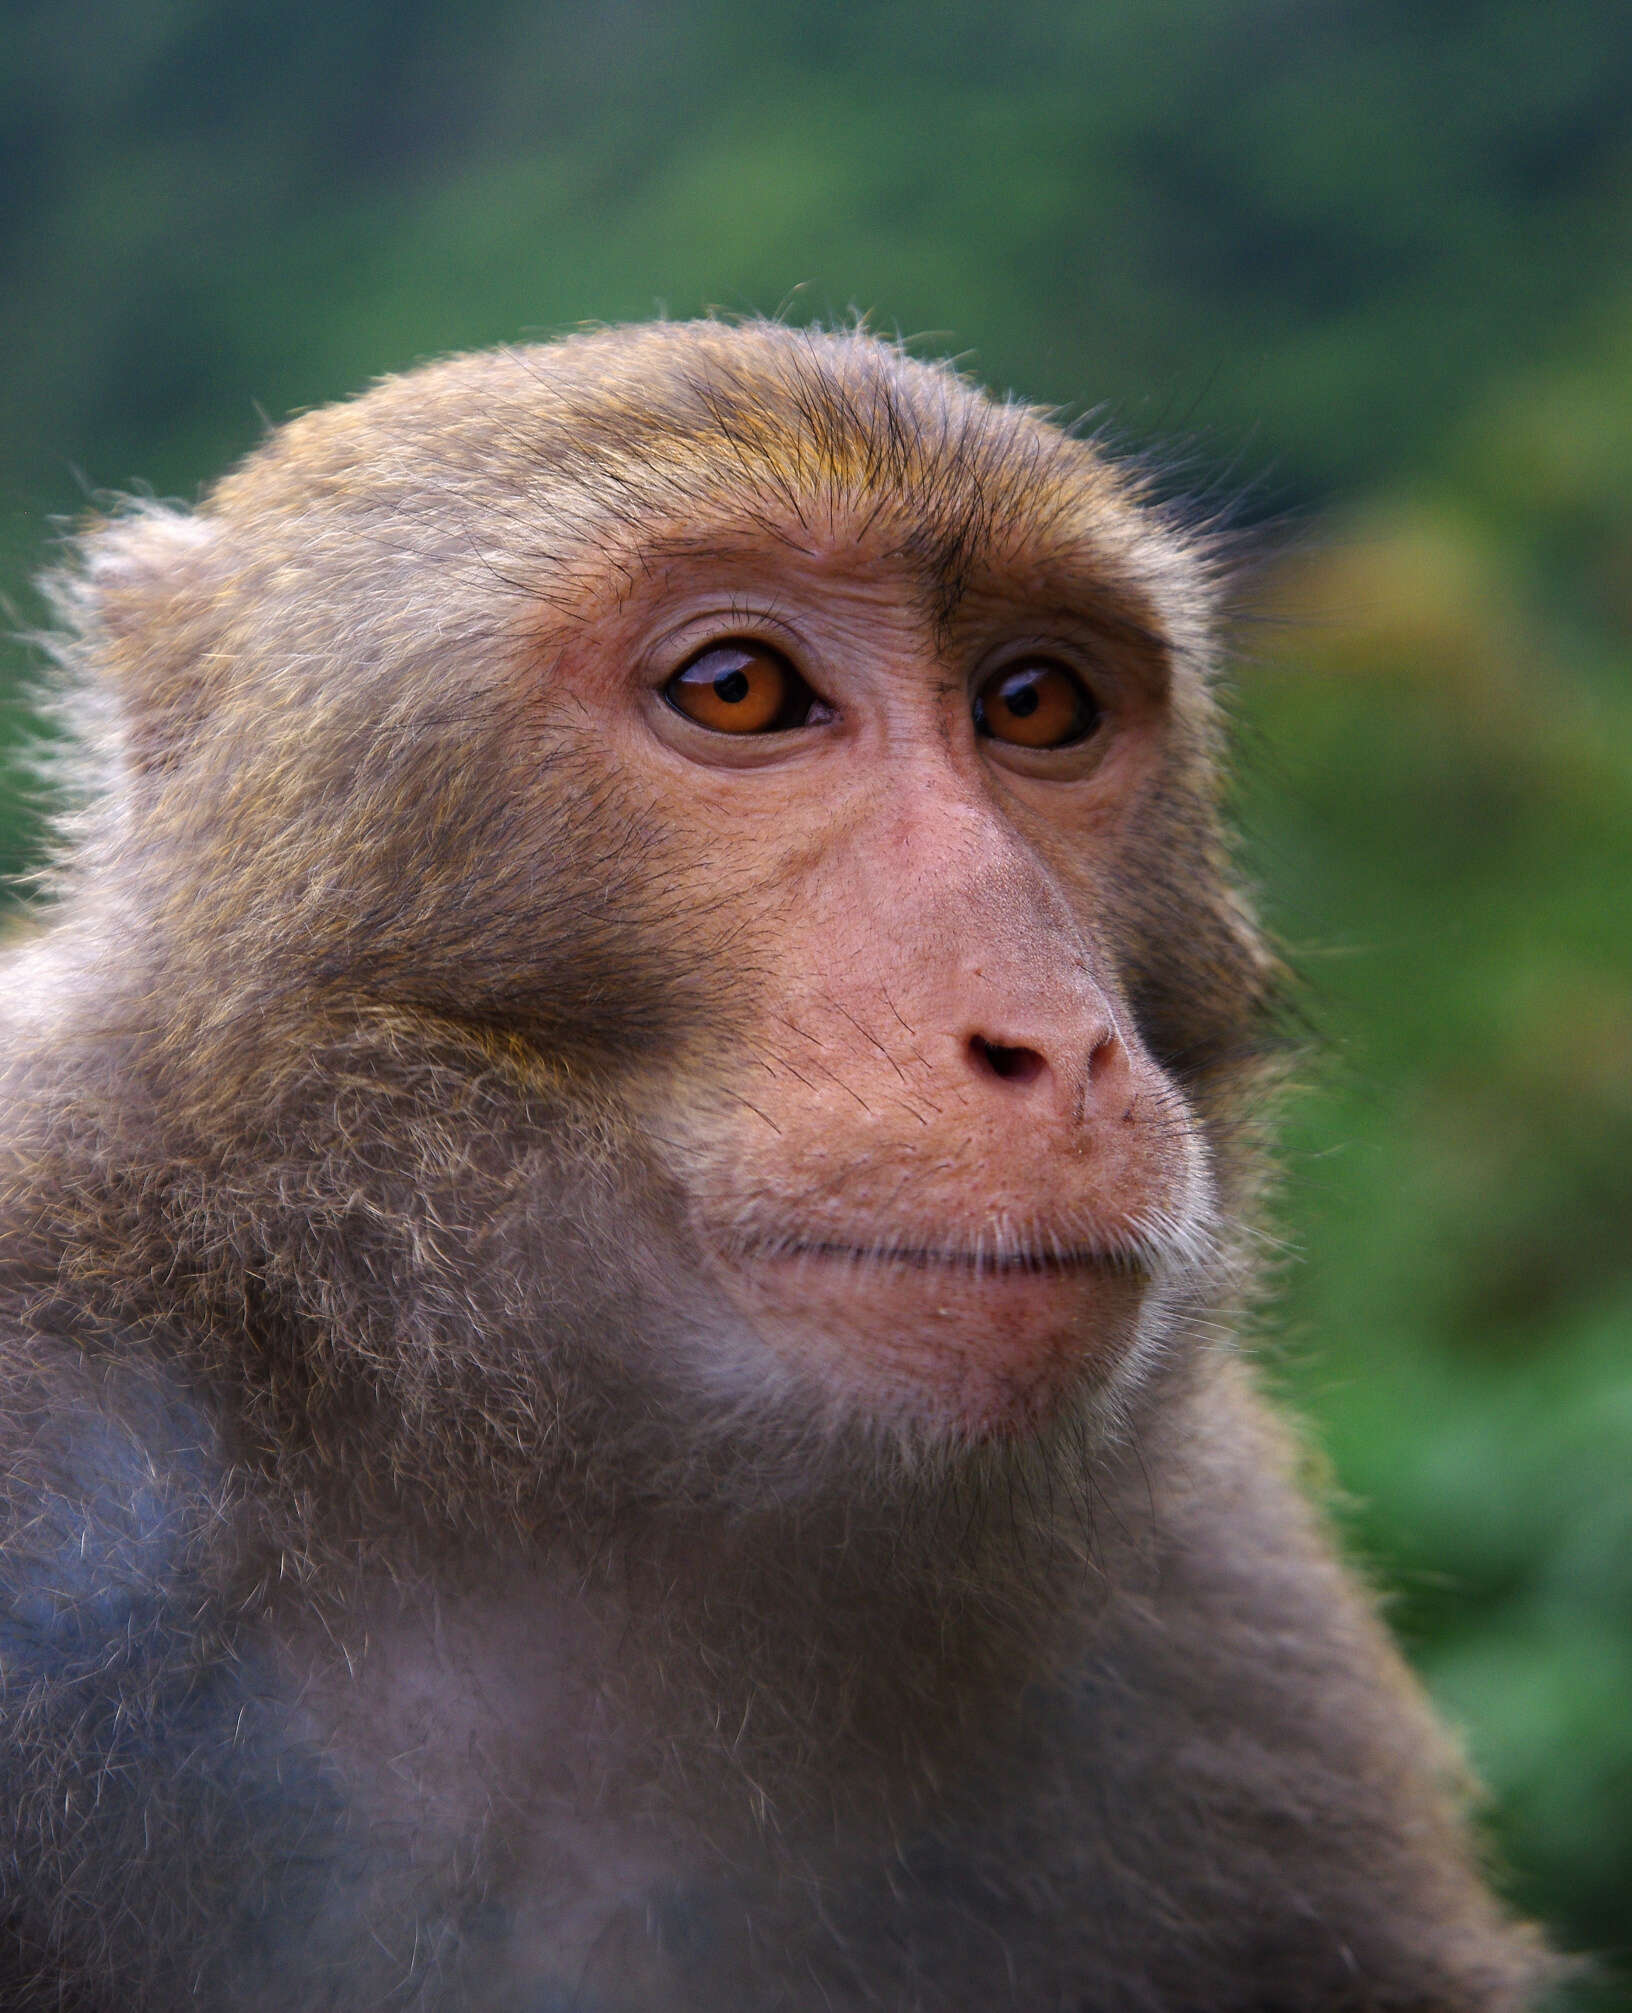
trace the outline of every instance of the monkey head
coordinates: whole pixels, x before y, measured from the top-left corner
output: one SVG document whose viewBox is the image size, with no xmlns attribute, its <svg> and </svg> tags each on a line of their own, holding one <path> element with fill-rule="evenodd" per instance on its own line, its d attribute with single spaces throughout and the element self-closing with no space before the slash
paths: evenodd
<svg viewBox="0 0 1632 2013">
<path fill-rule="evenodd" d="M 222 1193 L 280 1178 L 301 1188 L 309 1271 L 315 1166 L 373 1225 L 420 1218 L 389 1264 L 434 1271 L 441 1349 L 475 1295 L 512 1368 L 614 1325 L 571 1304 L 625 1293 L 649 1377 L 722 1421 L 755 1413 L 946 1447 L 994 1443 L 1134 1385 L 1216 1287 L 1220 1219 L 1245 1175 L 1238 1140 L 1271 968 L 1227 873 L 1216 814 L 1212 567 L 1205 548 L 1090 444 L 864 334 L 699 324 L 616 331 L 430 366 L 280 429 L 188 517 L 148 508 L 93 533 L 69 609 L 120 693 L 125 782 L 87 879 L 136 931 L 131 986 L 146 1002 L 160 1102 L 220 1159 Z M 580 1283 L 557 1261 L 548 1307 L 525 1279 L 528 1214 L 579 1225 Z M 357 1145 L 396 1124 L 413 1147 Z M 484 1115 L 450 1148 L 470 1098 Z"/>
</svg>

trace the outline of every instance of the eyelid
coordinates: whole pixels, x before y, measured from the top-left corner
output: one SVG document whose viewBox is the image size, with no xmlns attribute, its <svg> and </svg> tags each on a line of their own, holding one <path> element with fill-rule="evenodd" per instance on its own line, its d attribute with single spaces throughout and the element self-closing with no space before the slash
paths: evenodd
<svg viewBox="0 0 1632 2013">
<path fill-rule="evenodd" d="M 724 604 L 698 609 L 656 636 L 646 657 L 654 669 L 654 682 L 660 687 L 710 644 L 734 641 L 758 642 L 783 654 L 809 682 L 803 661 L 806 651 L 805 640 L 764 605 Z"/>
<path fill-rule="evenodd" d="M 1061 619 L 1036 628 L 995 624 L 972 655 L 971 690 L 1000 669 L 1035 658 L 1056 659 L 1091 685 L 1100 671 L 1116 676 L 1117 645 L 1113 640 L 1084 622 Z"/>
</svg>

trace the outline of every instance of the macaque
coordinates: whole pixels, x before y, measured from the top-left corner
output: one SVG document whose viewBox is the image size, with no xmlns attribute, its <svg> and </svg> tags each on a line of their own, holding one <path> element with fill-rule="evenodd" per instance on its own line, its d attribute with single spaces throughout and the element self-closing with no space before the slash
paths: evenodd
<svg viewBox="0 0 1632 2013">
<path fill-rule="evenodd" d="M 61 666 L 92 771 L 63 822 L 50 899 L 6 953 L 0 1105 L 0 2004 L 10 2013 L 323 2013 L 834 2013 L 839 2009 L 1061 2013 L 1494 2013 L 1533 2004 L 1551 1960 L 1486 1892 L 1463 1819 L 1459 1763 L 1294 1479 L 1300 1458 L 1239 1353 L 1275 1059 L 1279 971 L 1233 878 L 1219 814 L 1218 549 L 1092 444 L 863 332 L 697 323 L 621 329 L 430 365 L 277 430 L 190 513 L 141 502 L 91 525 L 55 584 Z"/>
</svg>

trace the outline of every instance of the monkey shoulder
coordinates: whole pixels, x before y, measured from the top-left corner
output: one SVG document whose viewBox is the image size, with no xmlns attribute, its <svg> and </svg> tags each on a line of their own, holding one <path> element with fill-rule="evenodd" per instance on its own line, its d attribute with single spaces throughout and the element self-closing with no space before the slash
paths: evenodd
<svg viewBox="0 0 1632 2013">
<path fill-rule="evenodd" d="M 1216 1982 L 1221 1968 L 1252 2006 L 1321 2007 L 1354 2004 L 1360 1978 L 1379 2007 L 1519 2008 L 1547 1973 L 1534 1936 L 1504 1920 L 1485 1887 L 1463 1823 L 1470 1785 L 1461 1759 L 1379 1620 L 1370 1590 L 1344 1563 L 1305 1480 L 1308 1466 L 1298 1434 L 1263 1397 L 1243 1364 L 1224 1360 L 1196 1379 L 1140 1453 L 1149 1522 L 1114 1562 L 1113 1591 L 1067 1685 L 1041 1698 L 1020 1745 L 1043 1762 L 1030 1772 L 1045 1794 L 1016 1805 L 1023 1835 L 1052 1837 L 1052 1881 L 1065 1894 L 1083 1975 L 1125 1979 L 1129 2003 L 1235 2005 Z"/>
<path fill-rule="evenodd" d="M 0 1344 L 0 2004 L 101 2008 L 169 2005 L 218 1966 L 237 1962 L 268 1916 L 312 1906 L 298 1891 L 328 1854 L 340 1811 L 322 1763 L 304 1749 L 283 1681 L 262 1642 L 235 1523 L 231 1469 L 209 1410 L 133 1338 L 102 1338 L 88 1349 L 12 1326 Z"/>
<path fill-rule="evenodd" d="M 204 1408 L 135 1344 L 84 1349 L 15 1329 L 0 1341 L 0 1645 L 12 1710 L 57 1686 L 139 1670 L 150 1679 L 211 1627 L 211 1604 L 197 1598 L 223 1528 L 225 1467 L 214 1425 Z"/>
</svg>

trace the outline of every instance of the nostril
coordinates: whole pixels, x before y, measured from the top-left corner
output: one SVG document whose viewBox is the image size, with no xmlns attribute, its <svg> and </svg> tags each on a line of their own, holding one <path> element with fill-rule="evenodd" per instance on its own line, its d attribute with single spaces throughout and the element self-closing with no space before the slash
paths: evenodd
<svg viewBox="0 0 1632 2013">
<path fill-rule="evenodd" d="M 1088 1070 L 1090 1081 L 1097 1081 L 1116 1059 L 1120 1046 L 1118 1038 L 1113 1031 L 1103 1036 L 1091 1050 L 1088 1061 Z"/>
<path fill-rule="evenodd" d="M 999 1044 L 977 1035 L 969 1039 L 968 1052 L 978 1073 L 987 1074 L 1003 1080 L 1024 1084 L 1032 1082 L 1046 1071 L 1047 1065 L 1043 1056 L 1032 1048 Z"/>
</svg>

